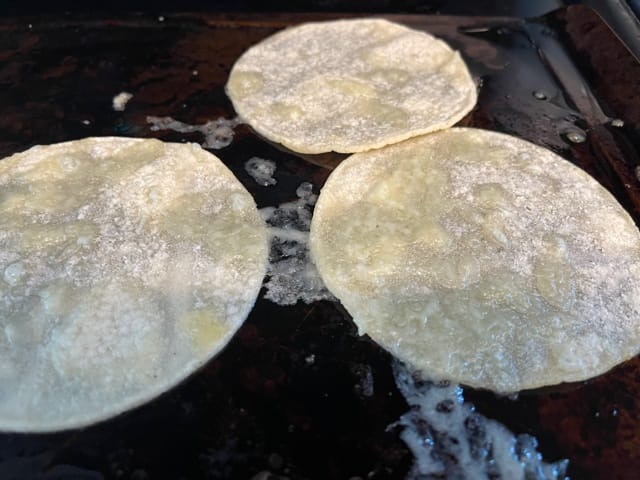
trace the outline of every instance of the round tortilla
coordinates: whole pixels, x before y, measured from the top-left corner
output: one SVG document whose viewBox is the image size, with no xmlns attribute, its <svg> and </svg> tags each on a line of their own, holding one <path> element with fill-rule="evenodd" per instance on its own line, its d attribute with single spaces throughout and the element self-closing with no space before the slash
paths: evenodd
<svg viewBox="0 0 640 480">
<path fill-rule="evenodd" d="M 511 136 L 481 130 L 453 128 L 382 149 L 350 156 L 332 173 L 321 192 L 311 226 L 311 252 L 327 288 L 343 303 L 360 329 L 400 359 L 438 379 L 442 378 L 499 392 L 510 392 L 590 378 L 637 354 L 640 348 L 640 234 L 630 217 L 605 189 L 580 169 L 547 150 Z"/>
<path fill-rule="evenodd" d="M 15 431 L 51 431 L 83 426 L 107 418 L 154 398 L 188 376 L 223 348 L 248 315 L 257 296 L 267 266 L 267 230 L 249 193 L 219 160 L 196 145 L 163 143 L 157 140 L 121 138 L 90 138 L 83 140 L 33 148 L 0 161 L 0 429 Z"/>
<path fill-rule="evenodd" d="M 424 32 L 418 31 L 381 19 L 357 19 L 305 24 L 279 32 L 246 51 L 233 66 L 226 88 L 238 114 L 260 134 L 294 151 L 302 153 L 320 153 L 332 151 L 345 153 L 358 152 L 380 147 L 418 135 L 450 127 L 471 111 L 477 100 L 476 87 L 461 56 L 443 42 Z"/>
</svg>

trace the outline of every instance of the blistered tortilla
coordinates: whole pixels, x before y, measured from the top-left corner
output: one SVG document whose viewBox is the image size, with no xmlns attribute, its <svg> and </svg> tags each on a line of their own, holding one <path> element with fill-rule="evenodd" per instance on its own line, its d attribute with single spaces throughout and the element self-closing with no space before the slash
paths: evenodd
<svg viewBox="0 0 640 480">
<path fill-rule="evenodd" d="M 226 90 L 238 114 L 261 135 L 299 153 L 357 152 L 379 147 L 429 132 L 449 127 L 461 119 L 474 107 L 477 98 L 476 87 L 460 54 L 441 41 L 426 33 L 381 19 L 352 19 L 305 24 L 279 32 L 247 50 L 237 61 L 231 71 Z"/>
<path fill-rule="evenodd" d="M 221 350 L 246 318 L 258 294 L 267 264 L 267 230 L 249 193 L 217 158 L 196 145 L 163 143 L 159 141 L 122 138 L 91 138 L 83 140 L 33 148 L 0 161 L 0 430 L 49 431 L 88 425 L 143 403 L 175 385 Z"/>
<path fill-rule="evenodd" d="M 329 290 L 343 303 L 360 329 L 402 360 L 428 375 L 500 392 L 510 392 L 590 378 L 637 354 L 640 348 L 640 234 L 630 217 L 608 192 L 583 171 L 549 151 L 514 137 L 475 129 L 454 128 L 348 158 L 331 174 L 319 197 L 311 224 L 311 253 Z"/>
</svg>

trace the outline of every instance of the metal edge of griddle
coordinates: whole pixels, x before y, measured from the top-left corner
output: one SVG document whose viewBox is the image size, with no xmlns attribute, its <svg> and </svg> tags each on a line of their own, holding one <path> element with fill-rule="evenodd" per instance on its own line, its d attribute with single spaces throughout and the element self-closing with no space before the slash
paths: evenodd
<svg viewBox="0 0 640 480">
<path fill-rule="evenodd" d="M 640 63 L 640 21 L 633 10 L 625 0 L 605 0 L 603 1 L 591 1 L 587 3 L 601 18 L 603 22 L 609 26 L 612 31 L 629 50 Z"/>
<path fill-rule="evenodd" d="M 556 17 L 566 12 L 568 8 L 581 9 L 591 12 L 609 31 L 615 39 L 635 62 L 639 63 L 636 57 L 599 13 L 591 7 L 581 5 L 570 7 L 563 7 L 539 17 L 524 19 L 503 18 L 484 23 L 478 21 L 472 22 L 459 28 L 462 33 L 475 34 L 503 29 L 514 30 L 524 34 L 535 49 L 542 64 L 561 87 L 566 100 L 576 111 L 583 115 L 588 127 L 588 143 L 591 148 L 590 154 L 596 162 L 590 162 L 601 178 L 611 185 L 612 192 L 630 212 L 640 226 L 640 188 L 633 169 L 633 165 L 640 164 L 638 147 L 627 141 L 621 141 L 618 135 L 613 135 L 611 127 L 612 119 L 589 83 L 588 75 L 581 71 L 563 43 L 566 39 L 559 38 Z"/>
<path fill-rule="evenodd" d="M 11 31 L 38 28 L 65 28 L 95 26 L 104 27 L 105 25 L 134 28 L 149 27 L 163 28 L 188 23 L 194 26 L 245 27 L 285 28 L 293 25 L 291 19 L 295 17 L 295 23 L 300 23 L 355 18 L 383 18 L 410 26 L 421 25 L 426 15 L 406 13 L 389 13 L 379 12 L 373 13 L 353 12 L 278 12 L 265 17 L 263 13 L 240 12 L 226 13 L 216 12 L 208 13 L 187 11 L 170 13 L 160 16 L 145 12 L 133 11 L 107 15 L 100 17 L 95 13 L 74 13 L 68 12 L 63 15 L 25 15 L 14 17 L 0 17 L 0 31 Z M 494 16 L 433 15 L 428 17 L 434 25 L 448 24 L 452 18 L 473 24 L 525 21 L 518 17 Z"/>
<path fill-rule="evenodd" d="M 544 24 L 534 20 L 523 25 L 543 64 L 549 69 L 563 89 L 568 98 L 584 116 L 589 128 L 588 134 L 590 143 L 593 147 L 593 154 L 598 159 L 597 166 L 601 174 L 606 177 L 617 187 L 616 191 L 624 193 L 623 203 L 632 209 L 636 222 L 640 217 L 640 187 L 630 166 L 630 161 L 626 158 L 631 155 L 638 157 L 637 152 L 623 152 L 609 128 L 612 118 L 606 114 L 596 95 L 566 50 L 558 39 L 544 30 Z"/>
<path fill-rule="evenodd" d="M 640 163 L 640 154 L 638 147 L 613 130 L 620 130 L 612 126 L 612 122 L 615 117 L 599 99 L 590 82 L 589 75 L 585 76 L 563 44 L 556 36 L 547 34 L 540 27 L 548 22 L 552 23 L 558 12 L 554 11 L 536 20 L 529 21 L 525 27 L 532 42 L 538 50 L 541 60 L 564 88 L 565 93 L 584 116 L 589 128 L 588 136 L 591 153 L 596 157 L 598 170 L 615 185 L 621 201 L 626 205 L 636 222 L 640 225 L 640 186 L 633 168 Z M 640 63 L 634 54 L 599 13 L 590 7 L 581 6 L 572 8 L 589 9 L 608 30 L 613 40 L 618 42 L 622 48 L 636 63 Z"/>
</svg>

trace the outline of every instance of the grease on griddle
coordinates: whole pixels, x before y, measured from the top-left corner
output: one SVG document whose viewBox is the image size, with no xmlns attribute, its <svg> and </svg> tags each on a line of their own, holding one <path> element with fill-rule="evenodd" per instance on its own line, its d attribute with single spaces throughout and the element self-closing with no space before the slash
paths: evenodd
<svg viewBox="0 0 640 480">
<path fill-rule="evenodd" d="M 474 405 L 464 402 L 463 389 L 458 385 L 447 382 L 434 382 L 416 377 L 402 364 L 396 360 L 393 366 L 395 381 L 400 391 L 412 408 L 389 428 L 401 427 L 400 436 L 416 458 L 406 480 L 437 478 L 462 479 L 497 479 L 558 480 L 565 478 L 568 460 L 561 460 L 551 463 L 545 462 L 537 449 L 537 440 L 533 436 L 526 434 L 515 435 L 501 424 L 476 412 Z"/>
<path fill-rule="evenodd" d="M 317 199 L 317 195 L 313 193 L 312 183 L 304 182 L 296 189 L 297 200 L 284 203 L 276 207 L 266 207 L 260 210 L 263 218 L 268 225 L 271 241 L 271 247 L 267 272 L 267 279 L 264 285 L 267 291 L 263 297 L 279 305 L 292 305 L 300 301 L 307 303 L 334 298 L 327 290 L 319 275 L 315 266 L 311 260 L 308 243 L 312 209 Z"/>
</svg>

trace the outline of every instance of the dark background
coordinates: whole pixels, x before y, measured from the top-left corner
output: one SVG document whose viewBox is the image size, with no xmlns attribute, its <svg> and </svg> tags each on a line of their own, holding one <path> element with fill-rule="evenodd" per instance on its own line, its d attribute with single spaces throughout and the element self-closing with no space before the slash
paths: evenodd
<svg viewBox="0 0 640 480">
<path fill-rule="evenodd" d="M 0 3 L 0 15 L 17 15 L 77 11 L 160 11 L 164 12 L 179 11 L 353 11 L 473 15 L 537 16 L 564 5 L 579 4 L 586 4 L 602 10 L 624 8 L 624 4 L 637 12 L 640 11 L 640 0 L 487 0 L 481 1 L 475 0 L 270 0 L 114 0 L 100 2 L 64 0 L 6 0 Z"/>
<path fill-rule="evenodd" d="M 164 14 L 175 12 L 337 12 L 399 13 L 455 15 L 509 16 L 526 18 L 537 17 L 564 6 L 580 4 L 589 6 L 598 12 L 636 56 L 640 59 L 640 0 L 273 0 L 269 1 L 261 0 L 112 0 L 99 2 L 70 0 L 0 0 L 0 17 L 35 16 L 50 14 L 91 14 L 96 15 L 132 12 L 142 12 Z"/>
</svg>

